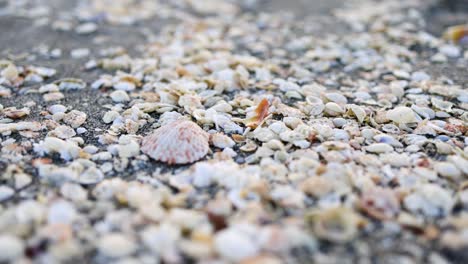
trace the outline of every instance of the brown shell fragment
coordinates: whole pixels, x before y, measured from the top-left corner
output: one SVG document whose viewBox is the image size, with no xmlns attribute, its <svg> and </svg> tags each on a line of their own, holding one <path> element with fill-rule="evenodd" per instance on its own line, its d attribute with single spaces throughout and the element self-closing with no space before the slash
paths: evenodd
<svg viewBox="0 0 468 264">
<path fill-rule="evenodd" d="M 186 120 L 176 120 L 157 129 L 151 134 L 143 138 L 141 151 L 156 160 L 170 164 L 183 164 L 192 163 L 203 158 L 209 152 L 209 135 L 194 122 Z"/>
<path fill-rule="evenodd" d="M 269 104 L 268 100 L 264 98 L 259 104 L 255 110 L 255 115 L 244 120 L 245 125 L 252 128 L 256 128 L 268 115 Z"/>
</svg>

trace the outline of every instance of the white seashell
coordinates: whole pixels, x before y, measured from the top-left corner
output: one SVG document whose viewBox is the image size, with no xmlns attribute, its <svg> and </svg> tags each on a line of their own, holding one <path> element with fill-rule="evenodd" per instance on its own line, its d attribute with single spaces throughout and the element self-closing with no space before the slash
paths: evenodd
<svg viewBox="0 0 468 264">
<path fill-rule="evenodd" d="M 48 136 L 57 137 L 63 139 L 68 139 L 73 137 L 77 134 L 76 133 L 71 127 L 63 125 L 59 125 L 61 126 L 57 126 L 54 130 L 49 132 L 48 135 Z"/>
<path fill-rule="evenodd" d="M 146 154 L 155 160 L 165 162 L 169 164 L 185 164 L 194 162 L 201 159 L 208 153 L 209 147 L 208 141 L 210 136 L 196 124 L 193 122 L 185 120 L 177 120 L 159 128 L 142 140 L 142 152 Z"/>
<path fill-rule="evenodd" d="M 67 113 L 64 117 L 63 121 L 67 124 L 71 126 L 72 128 L 76 128 L 80 126 L 85 123 L 86 119 L 87 119 L 87 115 L 83 112 L 75 110 L 70 111 L 72 112 Z"/>
<path fill-rule="evenodd" d="M 447 162 L 437 162 L 434 166 L 435 171 L 436 171 L 442 176 L 451 179 L 456 179 L 461 177 L 461 172 L 454 164 Z"/>
<path fill-rule="evenodd" d="M 397 107 L 394 109 L 390 110 L 386 113 L 386 117 L 390 120 L 398 124 L 404 124 L 417 122 L 417 120 L 416 116 L 414 112 L 411 108 L 405 107 Z"/>
<path fill-rule="evenodd" d="M 365 148 L 366 150 L 366 151 L 374 153 L 384 153 L 391 152 L 393 151 L 393 147 L 390 145 L 383 143 L 374 143 Z"/>
<path fill-rule="evenodd" d="M 353 112 L 354 116 L 356 116 L 357 120 L 361 123 L 363 122 L 366 116 L 366 114 L 365 110 L 361 107 L 357 105 L 353 104 L 349 104 L 351 105 L 348 105 L 350 110 Z"/>
<path fill-rule="evenodd" d="M 344 112 L 343 108 L 339 105 L 333 102 L 328 102 L 325 106 L 325 112 L 330 115 L 333 116 L 337 116 L 343 113 L 345 113 Z"/>
<path fill-rule="evenodd" d="M 229 137 L 221 133 L 216 133 L 211 135 L 211 139 L 213 146 L 217 147 L 218 148 L 224 149 L 229 147 L 233 147 L 235 144 L 235 142 Z"/>
<path fill-rule="evenodd" d="M 130 98 L 128 94 L 123 90 L 117 90 L 113 92 L 110 95 L 111 98 L 114 102 L 119 103 L 130 101 Z"/>
</svg>

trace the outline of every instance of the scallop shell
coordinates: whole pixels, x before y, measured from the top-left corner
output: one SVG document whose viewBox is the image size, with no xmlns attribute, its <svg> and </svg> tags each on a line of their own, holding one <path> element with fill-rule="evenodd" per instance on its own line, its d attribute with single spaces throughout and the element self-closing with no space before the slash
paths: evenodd
<svg viewBox="0 0 468 264">
<path fill-rule="evenodd" d="M 160 161 L 170 164 L 185 164 L 194 162 L 203 158 L 208 153 L 209 147 L 209 135 L 194 122 L 186 120 L 176 120 L 157 129 L 151 134 L 143 138 L 141 151 L 154 159 Z"/>
</svg>

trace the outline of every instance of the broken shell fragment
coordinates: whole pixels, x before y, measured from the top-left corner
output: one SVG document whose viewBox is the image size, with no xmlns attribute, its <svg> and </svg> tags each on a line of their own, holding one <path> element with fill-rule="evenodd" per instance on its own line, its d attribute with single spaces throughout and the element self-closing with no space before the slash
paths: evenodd
<svg viewBox="0 0 468 264">
<path fill-rule="evenodd" d="M 396 195 L 392 190 L 378 187 L 363 192 L 360 202 L 360 208 L 365 212 L 371 216 L 377 219 L 381 220 L 385 220 L 394 218 L 399 213 L 400 209 L 400 205 Z"/>
<path fill-rule="evenodd" d="M 268 115 L 269 103 L 267 99 L 263 99 L 256 108 L 253 115 L 249 117 L 247 117 L 244 121 L 245 125 L 252 128 L 256 128 Z"/>
<path fill-rule="evenodd" d="M 443 35 L 445 39 L 449 40 L 455 43 L 459 43 L 466 39 L 468 40 L 468 25 L 455 25 L 457 26 L 452 26 L 446 29 L 446 30 Z"/>
<path fill-rule="evenodd" d="M 343 207 L 338 207 L 312 212 L 306 215 L 306 221 L 311 227 L 313 232 L 318 237 L 332 242 L 343 243 L 351 240 L 358 234 L 358 226 L 360 222 L 359 216 L 350 209 Z"/>
<path fill-rule="evenodd" d="M 414 112 L 411 108 L 407 107 L 397 107 L 388 111 L 386 114 L 386 118 L 398 124 L 404 124 L 413 123 L 417 122 L 416 114 Z"/>
<path fill-rule="evenodd" d="M 157 129 L 151 134 L 143 138 L 141 151 L 154 159 L 160 161 L 170 164 L 185 164 L 194 162 L 203 158 L 208 153 L 209 147 L 209 135 L 194 122 L 185 120 L 177 120 L 161 127 Z"/>
</svg>

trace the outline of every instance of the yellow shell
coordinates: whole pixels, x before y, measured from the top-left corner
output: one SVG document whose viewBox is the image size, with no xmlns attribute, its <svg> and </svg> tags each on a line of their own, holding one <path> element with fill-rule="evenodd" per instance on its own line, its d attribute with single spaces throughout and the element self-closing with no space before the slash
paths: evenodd
<svg viewBox="0 0 468 264">
<path fill-rule="evenodd" d="M 449 40 L 455 43 L 459 43 L 462 39 L 468 37 L 468 25 L 455 25 L 457 26 L 452 26 L 446 29 L 446 30 L 443 35 L 445 39 Z"/>
</svg>

